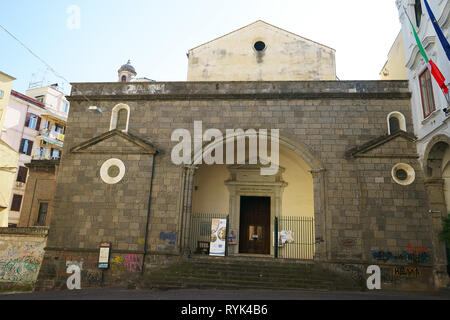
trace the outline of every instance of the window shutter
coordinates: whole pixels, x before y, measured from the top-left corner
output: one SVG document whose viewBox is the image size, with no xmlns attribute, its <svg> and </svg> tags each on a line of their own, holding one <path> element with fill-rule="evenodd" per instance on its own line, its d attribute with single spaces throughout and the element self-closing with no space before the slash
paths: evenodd
<svg viewBox="0 0 450 320">
<path fill-rule="evenodd" d="M 29 127 L 30 120 L 31 116 L 31 113 L 27 113 L 26 117 L 25 126 L 28 127 Z"/>
<path fill-rule="evenodd" d="M 20 211 L 22 199 L 22 195 L 18 195 L 16 193 L 13 197 L 13 199 L 11 207 L 11 211 Z"/>
<path fill-rule="evenodd" d="M 20 153 L 24 153 L 23 150 L 25 142 L 25 139 L 22 139 L 21 142 L 19 150 Z"/>
<path fill-rule="evenodd" d="M 26 183 L 27 176 L 28 170 L 28 168 L 20 166 L 19 169 L 17 179 L 18 182 Z"/>
<path fill-rule="evenodd" d="M 30 140 L 28 144 L 28 149 L 26 154 L 30 156 L 32 152 L 33 144 L 32 140 L 31 142 Z"/>
<path fill-rule="evenodd" d="M 37 119 L 36 130 L 39 131 L 40 129 L 41 118 L 39 117 L 37 117 Z"/>
</svg>

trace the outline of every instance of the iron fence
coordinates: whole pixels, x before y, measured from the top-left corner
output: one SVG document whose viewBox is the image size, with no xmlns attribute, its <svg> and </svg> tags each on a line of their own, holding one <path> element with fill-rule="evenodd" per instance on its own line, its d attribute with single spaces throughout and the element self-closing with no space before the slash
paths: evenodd
<svg viewBox="0 0 450 320">
<path fill-rule="evenodd" d="M 278 237 L 273 239 L 273 244 L 275 247 L 275 258 L 286 259 L 309 260 L 313 260 L 315 252 L 315 231 L 314 218 L 306 217 L 276 217 L 274 224 L 274 230 Z M 201 249 L 208 248 L 211 240 L 211 227 L 213 219 L 227 219 L 227 214 L 207 213 L 193 213 L 191 216 L 189 245 L 192 253 L 207 253 Z"/>
<path fill-rule="evenodd" d="M 278 231 L 278 239 L 275 239 L 275 257 L 285 259 L 296 259 L 311 260 L 314 258 L 315 248 L 315 233 L 314 218 L 306 217 L 277 217 L 275 220 L 275 231 Z"/>
</svg>

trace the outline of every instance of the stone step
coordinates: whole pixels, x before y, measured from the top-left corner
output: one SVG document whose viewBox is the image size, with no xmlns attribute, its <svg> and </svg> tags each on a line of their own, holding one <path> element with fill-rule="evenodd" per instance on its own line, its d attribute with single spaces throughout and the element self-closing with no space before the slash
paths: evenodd
<svg viewBox="0 0 450 320">
<path fill-rule="evenodd" d="M 171 273 L 176 274 L 180 276 L 201 275 L 207 277 L 216 277 L 218 276 L 226 278 L 235 277 L 251 277 L 269 279 L 316 279 L 333 280 L 336 278 L 334 274 L 306 273 L 301 272 L 291 273 L 279 273 L 268 271 L 261 272 L 236 270 L 222 270 L 208 269 L 204 270 L 196 268 L 188 268 L 179 268 L 170 270 L 164 269 L 152 273 L 155 274 L 162 274 Z"/>
<path fill-rule="evenodd" d="M 320 283 L 325 282 L 329 283 L 340 282 L 344 282 L 334 279 L 329 279 L 309 278 L 303 277 L 299 278 L 285 277 L 260 277 L 259 275 L 251 274 L 244 274 L 246 275 L 237 274 L 233 275 L 233 274 L 224 275 L 220 274 L 193 274 L 165 273 L 156 274 L 147 276 L 146 279 L 151 279 L 160 280 L 170 278 L 186 279 L 195 278 L 213 281 L 219 279 L 227 280 L 246 281 L 246 280 L 253 281 L 276 282 L 301 282 Z"/>
<path fill-rule="evenodd" d="M 279 263 L 279 260 L 269 259 L 249 259 L 209 258 L 188 259 L 153 271 L 142 279 L 144 286 L 155 287 L 177 287 L 196 286 L 213 288 L 217 287 L 224 288 L 230 287 L 237 288 L 287 288 L 333 290 L 362 290 L 360 286 L 351 279 L 340 276 L 314 263 L 289 263 L 285 262 Z"/>
<path fill-rule="evenodd" d="M 158 288 L 175 287 L 184 288 L 188 287 L 203 288 L 212 288 L 223 289 L 229 287 L 235 289 L 247 289 L 251 288 L 260 289 L 297 289 L 320 290 L 335 290 L 358 291 L 363 290 L 359 287 L 347 284 L 331 283 L 326 282 L 318 283 L 301 282 L 303 283 L 291 282 L 272 282 L 250 281 L 235 281 L 225 280 L 207 281 L 201 278 L 189 278 L 181 280 L 178 278 L 169 278 L 164 280 L 145 280 L 140 282 L 140 287 L 145 288 Z"/>
<path fill-rule="evenodd" d="M 263 275 L 279 274 L 283 274 L 291 276 L 295 276 L 299 274 L 306 274 L 310 276 L 314 275 L 328 277 L 334 277 L 334 275 L 328 270 L 315 266 L 302 267 L 275 265 L 262 265 L 234 264 L 224 264 L 218 263 L 214 264 L 193 262 L 194 263 L 181 263 L 175 266 L 165 268 L 166 271 L 180 271 L 193 272 L 216 272 L 214 273 L 223 272 L 225 273 L 230 272 L 241 273 L 243 272 L 265 274 Z"/>
</svg>

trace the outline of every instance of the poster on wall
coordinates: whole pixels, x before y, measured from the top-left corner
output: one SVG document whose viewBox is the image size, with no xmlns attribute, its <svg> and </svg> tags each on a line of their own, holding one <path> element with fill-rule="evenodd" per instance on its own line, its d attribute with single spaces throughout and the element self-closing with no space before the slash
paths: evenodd
<svg viewBox="0 0 450 320">
<path fill-rule="evenodd" d="M 225 256 L 226 243 L 227 231 L 227 219 L 213 219 L 212 222 L 211 232 L 210 251 L 210 256 Z"/>
<path fill-rule="evenodd" d="M 228 240 L 228 244 L 232 245 L 236 245 L 237 243 L 237 233 L 236 229 L 230 229 L 229 231 Z"/>
<path fill-rule="evenodd" d="M 283 247 L 286 244 L 290 244 L 295 243 L 294 234 L 294 232 L 290 230 L 284 230 L 280 232 L 279 233 L 279 238 L 278 243 L 279 247 Z"/>
<path fill-rule="evenodd" d="M 101 243 L 100 246 L 99 254 L 98 267 L 100 269 L 109 269 L 111 243 L 108 243 L 104 242 L 106 243 Z"/>
</svg>

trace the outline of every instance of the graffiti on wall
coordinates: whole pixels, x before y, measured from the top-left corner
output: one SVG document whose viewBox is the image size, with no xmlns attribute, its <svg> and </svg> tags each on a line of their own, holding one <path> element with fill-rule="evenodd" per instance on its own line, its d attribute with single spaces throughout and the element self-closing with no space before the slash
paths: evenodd
<svg viewBox="0 0 450 320">
<path fill-rule="evenodd" d="M 389 251 L 380 251 L 372 250 L 371 253 L 372 259 L 377 261 L 392 262 L 396 262 L 419 263 L 426 263 L 431 262 L 431 255 L 428 251 L 428 247 L 421 247 L 407 246 L 401 253 L 395 254 Z"/>
<path fill-rule="evenodd" d="M 169 233 L 161 232 L 159 238 L 164 241 L 167 241 L 169 245 L 174 245 L 176 244 L 177 232 L 171 232 Z"/>
<path fill-rule="evenodd" d="M 128 254 L 124 255 L 118 255 L 111 259 L 111 269 L 114 271 L 125 271 L 133 273 L 142 271 L 142 258 L 135 254 Z"/>
<path fill-rule="evenodd" d="M 44 250 L 45 242 L 32 242 L 24 244 L 16 241 L 8 241 L 2 240 L 0 243 L 0 282 L 7 282 L 22 283 L 26 284 L 35 282 L 37 277 L 44 254 Z"/>
<path fill-rule="evenodd" d="M 403 266 L 401 267 L 394 267 L 393 270 L 392 274 L 394 278 L 418 278 L 422 276 L 423 274 L 422 270 L 416 267 L 407 267 Z"/>
</svg>

